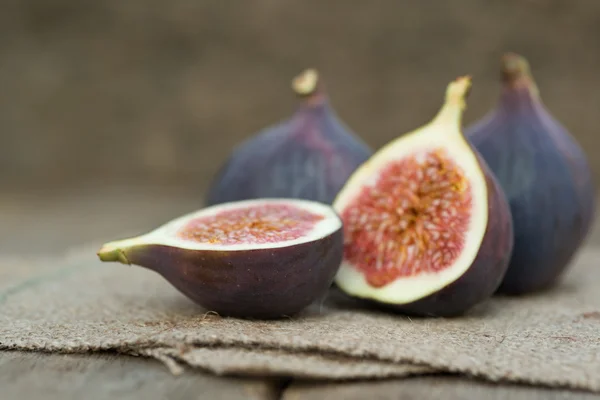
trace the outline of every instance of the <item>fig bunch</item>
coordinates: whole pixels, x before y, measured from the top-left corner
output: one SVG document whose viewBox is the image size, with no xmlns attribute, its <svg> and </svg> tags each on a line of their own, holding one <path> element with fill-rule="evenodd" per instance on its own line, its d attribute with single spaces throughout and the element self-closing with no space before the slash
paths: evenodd
<svg viewBox="0 0 600 400">
<path fill-rule="evenodd" d="M 148 233 L 132 238 L 105 243 L 97 254 L 102 261 L 137 265 L 156 271 L 187 297 L 209 310 L 239 318 L 277 318 L 300 313 L 311 304 L 324 298 L 332 286 L 351 298 L 397 312 L 426 316 L 451 317 L 465 314 L 497 293 L 524 294 L 552 287 L 572 262 L 588 235 L 595 218 L 595 191 L 586 155 L 572 135 L 546 110 L 526 58 L 510 52 L 502 57 L 501 74 L 502 88 L 497 106 L 473 125 L 463 129 L 463 116 L 473 81 L 468 74 L 448 83 L 440 109 L 426 124 L 400 135 L 374 151 L 344 125 L 331 106 L 316 69 L 308 69 L 292 80 L 292 87 L 302 101 L 291 118 L 263 130 L 235 148 L 212 180 L 206 199 L 207 207 L 177 218 Z"/>
</svg>

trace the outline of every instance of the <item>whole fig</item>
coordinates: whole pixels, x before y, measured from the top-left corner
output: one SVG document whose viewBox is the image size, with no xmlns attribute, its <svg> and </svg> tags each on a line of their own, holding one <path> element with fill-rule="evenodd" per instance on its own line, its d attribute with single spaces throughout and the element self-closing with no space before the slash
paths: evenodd
<svg viewBox="0 0 600 400">
<path fill-rule="evenodd" d="M 526 59 L 514 53 L 506 53 L 502 59 L 502 90 L 497 106 L 483 118 L 466 129 L 466 136 L 481 154 L 498 179 L 508 199 L 514 223 L 514 249 L 509 268 L 498 292 L 509 294 L 523 294 L 548 288 L 556 282 L 571 262 L 587 236 L 595 216 L 595 192 L 590 169 L 584 153 L 574 138 L 549 112 L 544 105 Z"/>
<path fill-rule="evenodd" d="M 271 197 L 304 199 L 331 204 L 339 191 L 353 171 L 372 155 L 372 150 L 339 119 L 331 105 L 316 70 L 309 68 L 292 80 L 292 88 L 301 100 L 299 107 L 290 118 L 263 130 L 234 149 L 228 159 L 216 174 L 209 188 L 206 200 L 207 205 L 213 205 L 225 202 Z"/>
</svg>

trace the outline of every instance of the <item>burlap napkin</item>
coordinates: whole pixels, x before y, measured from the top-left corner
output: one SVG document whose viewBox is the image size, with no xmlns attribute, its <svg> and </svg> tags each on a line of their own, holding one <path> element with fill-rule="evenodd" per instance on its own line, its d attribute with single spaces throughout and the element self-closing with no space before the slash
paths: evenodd
<svg viewBox="0 0 600 400">
<path fill-rule="evenodd" d="M 277 375 L 325 379 L 377 378 L 436 372 L 460 373 L 495 381 L 506 381 L 585 389 L 600 392 L 600 267 L 600 250 L 586 249 L 560 286 L 550 292 L 519 299 L 498 297 L 481 306 L 468 316 L 456 319 L 416 319 L 356 307 L 354 303 L 342 299 L 334 292 L 323 305 L 316 304 L 300 316 L 280 321 L 251 321 L 223 318 L 207 312 L 190 302 L 155 273 L 141 268 L 97 262 L 93 246 L 81 255 L 73 255 L 66 260 L 0 260 L 0 348 L 69 352 L 108 350 L 153 357 L 162 361 L 176 374 L 186 365 L 206 369 L 218 374 Z"/>
</svg>

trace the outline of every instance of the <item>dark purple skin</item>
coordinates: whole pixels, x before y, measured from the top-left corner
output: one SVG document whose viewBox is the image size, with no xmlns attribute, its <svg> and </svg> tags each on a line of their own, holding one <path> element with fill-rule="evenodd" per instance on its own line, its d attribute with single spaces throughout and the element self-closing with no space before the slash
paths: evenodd
<svg viewBox="0 0 600 400">
<path fill-rule="evenodd" d="M 341 263 L 343 252 L 343 231 L 341 228 L 329 235 L 317 240 L 291 246 L 273 249 L 230 251 L 190 250 L 163 245 L 150 245 L 133 247 L 125 251 L 125 256 L 128 262 L 157 272 L 182 293 L 196 303 L 210 311 L 214 311 L 223 316 L 258 319 L 275 319 L 297 314 L 316 300 L 325 296 Z"/>
<path fill-rule="evenodd" d="M 493 296 L 505 275 L 513 249 L 513 224 L 507 200 L 496 179 L 489 169 L 484 160 L 473 150 L 478 159 L 480 166 L 486 177 L 488 192 L 488 224 L 479 250 L 472 264 L 460 278 L 438 291 L 416 301 L 404 304 L 392 304 L 365 299 L 365 303 L 373 307 L 385 309 L 407 315 L 427 317 L 457 317 L 463 315 Z M 471 218 L 479 218 L 476 214 Z"/>
<path fill-rule="evenodd" d="M 339 119 L 322 89 L 318 88 L 315 92 L 303 99 L 299 107 L 290 119 L 267 128 L 237 147 L 217 173 L 208 191 L 206 202 L 208 206 L 226 202 L 262 198 L 296 198 L 317 201 L 330 205 L 351 174 L 372 155 L 372 150 Z"/>
<path fill-rule="evenodd" d="M 595 191 L 592 180 L 592 175 L 584 153 L 575 140 L 558 121 L 549 114 L 538 96 L 537 90 L 525 59 L 517 55 L 509 54 L 504 57 L 504 86 L 497 108 L 466 130 L 467 137 L 482 155 L 498 179 L 508 199 L 513 217 L 515 241 L 513 254 L 508 271 L 497 293 L 516 295 L 525 294 L 550 288 L 558 281 L 581 247 L 589 232 L 595 216 Z"/>
</svg>

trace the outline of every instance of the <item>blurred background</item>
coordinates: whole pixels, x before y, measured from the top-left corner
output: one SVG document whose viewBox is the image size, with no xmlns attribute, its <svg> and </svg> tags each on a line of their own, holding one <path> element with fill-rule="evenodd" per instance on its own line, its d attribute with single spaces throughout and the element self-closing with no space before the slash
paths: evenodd
<svg viewBox="0 0 600 400">
<path fill-rule="evenodd" d="M 342 119 L 374 149 L 429 120 L 440 107 L 447 82 L 459 75 L 472 74 L 474 83 L 464 123 L 473 122 L 495 105 L 499 90 L 499 58 L 504 51 L 516 51 L 528 57 L 547 107 L 577 138 L 589 156 L 598 183 L 600 176 L 600 160 L 594 156 L 600 148 L 599 118 L 600 96 L 600 0 L 463 0 L 459 1 L 341 0 L 166 1 L 104 0 L 3 0 L 0 15 L 0 251 L 17 253 L 58 252 L 85 243 L 150 229 L 180 214 L 198 208 L 210 179 L 233 146 L 263 128 L 289 116 L 297 105 L 289 81 L 305 67 L 316 67 L 322 73 L 333 105 Z"/>
</svg>

